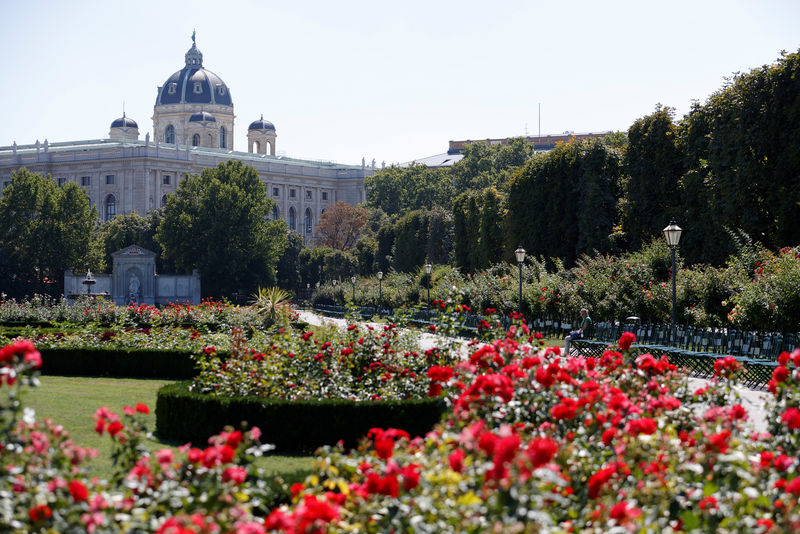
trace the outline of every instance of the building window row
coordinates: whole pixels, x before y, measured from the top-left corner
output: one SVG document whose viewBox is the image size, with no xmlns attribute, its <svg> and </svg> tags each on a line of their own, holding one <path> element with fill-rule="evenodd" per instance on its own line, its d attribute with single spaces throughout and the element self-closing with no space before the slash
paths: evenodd
<svg viewBox="0 0 800 534">
<path fill-rule="evenodd" d="M 305 190 L 305 200 L 308 201 L 313 200 L 313 190 Z M 280 191 L 279 187 L 272 187 L 272 197 L 280 197 Z M 297 190 L 293 188 L 290 188 L 288 194 L 289 198 L 297 198 Z M 328 201 L 329 197 L 329 193 L 326 191 L 321 191 L 321 201 Z"/>
</svg>

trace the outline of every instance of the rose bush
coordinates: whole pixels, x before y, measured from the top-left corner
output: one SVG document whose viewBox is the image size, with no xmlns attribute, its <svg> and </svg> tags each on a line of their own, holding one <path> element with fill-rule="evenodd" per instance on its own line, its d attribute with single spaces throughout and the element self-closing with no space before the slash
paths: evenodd
<svg viewBox="0 0 800 534">
<path fill-rule="evenodd" d="M 451 365 L 454 361 L 453 353 L 433 348 L 422 352 L 418 351 L 417 335 L 402 331 L 393 323 L 377 325 L 359 325 L 351 323 L 344 330 L 328 327 L 319 327 L 300 333 L 289 329 L 266 338 L 256 337 L 248 341 L 240 332 L 234 332 L 229 356 L 221 359 L 215 347 L 206 347 L 198 356 L 199 373 L 193 381 L 192 391 L 221 396 L 254 396 L 295 400 L 335 398 L 355 401 L 389 399 L 425 398 L 429 389 L 428 368 L 434 364 Z"/>
<path fill-rule="evenodd" d="M 599 358 L 564 357 L 558 348 L 544 348 L 525 325 L 515 325 L 489 344 L 474 344 L 466 360 L 429 366 L 430 394 L 445 394 L 452 408 L 437 427 L 424 437 L 411 436 L 399 429 L 374 428 L 358 449 L 347 451 L 335 446 L 319 450 L 315 474 L 292 488 L 292 503 L 268 511 L 262 477 L 249 461 L 259 452 L 258 431 L 225 430 L 204 448 L 187 448 L 177 455 L 165 450 L 148 456 L 136 448 L 137 436 L 144 430 L 135 423 L 145 406 L 127 407 L 120 416 L 102 407 L 96 414 L 96 429 L 114 438 L 120 476 L 109 482 L 90 480 L 82 466 L 92 454 L 73 446 L 59 427 L 36 422 L 13 394 L 3 408 L 2 467 L 7 489 L 0 491 L 0 518 L 12 531 L 169 532 L 717 532 L 793 532 L 800 528 L 798 457 L 800 450 L 800 351 L 782 354 L 769 387 L 773 397 L 768 407 L 769 433 L 755 433 L 732 385 L 741 367 L 735 359 L 719 359 L 715 379 L 701 389 L 691 388 L 684 373 L 664 359 L 646 353 L 629 362 L 624 351 L 607 351 Z M 25 384 L 35 384 L 35 369 L 41 360 L 31 342 L 19 342 L 0 350 L 4 388 L 16 392 Z M 307 331 L 300 341 L 320 350 Z M 353 328 L 344 337 L 364 336 Z M 346 342 L 335 349 L 338 354 L 350 347 Z"/>
<path fill-rule="evenodd" d="M 800 381 L 794 364 L 800 364 L 800 351 L 780 357 L 783 363 L 771 387 L 777 398 L 769 413 L 773 433 L 755 434 L 747 423 L 748 415 L 731 387 L 739 366 L 737 361 L 720 360 L 715 380 L 700 390 L 691 390 L 685 375 L 664 359 L 645 354 L 627 365 L 622 352 L 608 351 L 599 359 L 560 356 L 558 349 L 532 348 L 530 334 L 521 328 L 473 352 L 469 360 L 448 368 L 437 367 L 430 372 L 454 405 L 451 413 L 428 436 L 411 438 L 393 430 L 374 429 L 360 449 L 348 452 L 333 447 L 321 451 L 317 461 L 320 472 L 297 491 L 294 505 L 274 510 L 268 521 L 276 531 L 291 532 L 285 520 L 310 498 L 323 499 L 337 509 L 338 517 L 329 531 L 404 532 L 791 532 L 800 528 L 800 476 L 796 475 L 800 420 Z"/>
</svg>

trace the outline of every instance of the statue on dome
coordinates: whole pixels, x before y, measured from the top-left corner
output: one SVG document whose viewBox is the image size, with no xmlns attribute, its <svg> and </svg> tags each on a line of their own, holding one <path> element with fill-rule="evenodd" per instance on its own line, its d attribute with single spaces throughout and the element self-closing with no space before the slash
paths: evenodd
<svg viewBox="0 0 800 534">
<path fill-rule="evenodd" d="M 191 38 L 193 42 L 193 44 L 196 44 L 196 30 L 193 29 L 193 32 Z"/>
</svg>

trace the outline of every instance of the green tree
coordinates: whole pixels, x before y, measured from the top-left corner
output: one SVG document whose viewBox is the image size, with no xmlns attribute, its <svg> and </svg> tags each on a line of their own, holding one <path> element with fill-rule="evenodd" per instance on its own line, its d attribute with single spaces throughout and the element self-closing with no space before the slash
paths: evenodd
<svg viewBox="0 0 800 534">
<path fill-rule="evenodd" d="M 475 255 L 476 263 L 474 269 L 484 269 L 495 263 L 503 256 L 502 211 L 502 196 L 495 187 L 488 187 L 481 192 L 478 198 L 480 214 L 479 219 L 479 238 Z"/>
<path fill-rule="evenodd" d="M 365 186 L 367 190 L 367 207 L 371 209 L 380 209 L 390 216 L 401 215 L 409 211 L 420 209 L 430 209 L 436 206 L 445 206 L 450 204 L 454 191 L 451 178 L 447 169 L 437 168 L 432 168 L 419 164 L 413 164 L 408 167 L 392 166 L 378 171 L 373 175 L 365 178 Z"/>
<path fill-rule="evenodd" d="M 685 251 L 690 262 L 705 261 L 720 265 L 734 248 L 726 230 L 741 231 L 773 250 L 800 242 L 800 176 L 800 91 L 800 52 L 784 55 L 774 65 L 767 65 L 743 74 L 736 74 L 703 104 L 694 106 L 681 125 L 688 169 L 693 176 L 684 189 L 685 220 L 692 224 Z M 698 190 L 701 181 L 708 202 L 703 206 L 691 198 Z"/>
<path fill-rule="evenodd" d="M 276 268 L 277 282 L 280 287 L 294 291 L 298 290 L 300 286 L 299 256 L 304 247 L 304 242 L 302 237 L 297 231 L 288 230 L 287 237 L 287 245 L 279 260 Z"/>
<path fill-rule="evenodd" d="M 375 261 L 375 266 L 379 271 L 388 272 L 393 263 L 394 254 L 395 232 L 394 225 L 390 223 L 385 225 L 380 228 L 377 234 L 377 251 Z"/>
<path fill-rule="evenodd" d="M 254 168 L 237 161 L 229 161 L 182 180 L 175 194 L 168 197 L 163 220 L 156 231 L 156 240 L 161 244 L 165 256 L 173 260 L 179 269 L 199 268 L 202 278 L 203 293 L 217 297 L 239 292 L 253 293 L 260 286 L 270 286 L 276 284 L 275 267 L 286 245 L 286 228 L 284 220 L 270 220 L 272 205 L 265 187 Z"/>
<path fill-rule="evenodd" d="M 363 237 L 356 242 L 356 255 L 358 262 L 358 274 L 362 276 L 370 276 L 379 270 L 375 268 L 376 257 L 378 250 L 378 245 L 377 240 L 371 237 Z"/>
<path fill-rule="evenodd" d="M 453 216 L 451 212 L 441 207 L 436 207 L 428 212 L 428 238 L 426 250 L 426 256 L 430 262 L 437 264 L 448 264 L 452 259 L 454 232 L 454 225 Z"/>
<path fill-rule="evenodd" d="M 324 273 L 325 259 L 326 249 L 319 247 L 314 249 L 306 248 L 302 249 L 298 255 L 298 268 L 300 275 L 302 288 L 313 288 L 319 282 L 323 282 L 329 280 L 330 276 L 322 277 L 328 273 Z"/>
<path fill-rule="evenodd" d="M 3 190 L 3 194 L 0 198 L 0 249 L 5 258 L 10 291 L 60 293 L 63 289 L 62 281 L 66 268 L 81 272 L 89 268 L 97 270 L 102 269 L 102 256 L 91 239 L 98 221 L 96 210 L 90 206 L 88 196 L 72 181 L 59 188 L 52 178 L 33 173 L 24 168 L 12 173 L 11 184 Z"/>
<path fill-rule="evenodd" d="M 607 143 L 601 138 L 561 144 L 552 151 L 532 159 L 512 177 L 508 190 L 506 224 L 506 249 L 510 250 L 521 243 L 530 255 L 562 259 L 567 266 L 573 265 L 581 254 L 594 251 L 605 252 L 611 248 L 611 236 L 617 223 L 617 196 L 620 190 L 622 153 L 617 143 Z"/>
<path fill-rule="evenodd" d="M 457 193 L 472 189 L 483 189 L 493 186 L 500 188 L 504 187 L 515 169 L 525 164 L 534 155 L 534 145 L 528 142 L 523 138 L 514 138 L 502 145 L 490 145 L 485 142 L 476 142 L 468 144 L 462 150 L 463 158 L 453 166 L 453 179 Z"/>
<path fill-rule="evenodd" d="M 624 159 L 624 167 L 627 177 L 625 188 L 625 205 L 622 215 L 622 225 L 627 238 L 628 245 L 631 250 L 637 250 L 654 237 L 658 235 L 671 219 L 680 217 L 679 183 L 683 174 L 683 153 L 679 145 L 678 129 L 673 120 L 674 109 L 658 105 L 654 113 L 636 121 L 628 130 L 628 145 Z"/>
<path fill-rule="evenodd" d="M 427 211 L 421 210 L 410 211 L 398 220 L 395 226 L 395 252 L 394 257 L 396 270 L 402 272 L 410 272 L 416 269 L 424 263 L 428 239 L 428 222 Z"/>
<path fill-rule="evenodd" d="M 111 220 L 104 223 L 100 226 L 100 237 L 104 251 L 107 270 L 112 266 L 112 253 L 131 245 L 138 245 L 157 254 L 157 273 L 174 272 L 174 267 L 171 262 L 163 258 L 161 245 L 155 239 L 156 231 L 163 217 L 163 207 L 150 211 L 146 216 L 139 215 L 136 211 L 118 215 Z"/>
</svg>

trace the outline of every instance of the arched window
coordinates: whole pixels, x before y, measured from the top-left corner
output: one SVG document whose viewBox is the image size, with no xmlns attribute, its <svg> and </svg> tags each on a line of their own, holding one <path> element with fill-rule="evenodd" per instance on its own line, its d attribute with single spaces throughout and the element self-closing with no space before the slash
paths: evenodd
<svg viewBox="0 0 800 534">
<path fill-rule="evenodd" d="M 226 148 L 226 131 L 224 126 L 220 126 L 219 137 L 219 147 L 222 148 Z"/>
<path fill-rule="evenodd" d="M 289 228 L 292 230 L 296 230 L 296 220 L 295 211 L 293 207 L 290 207 L 288 216 Z"/>
<path fill-rule="evenodd" d="M 273 209 L 272 216 L 273 220 L 278 220 L 280 216 L 279 210 L 277 206 L 275 205 L 274 204 Z"/>
<path fill-rule="evenodd" d="M 105 204 L 105 220 L 108 221 L 114 218 L 116 214 L 116 200 L 114 194 L 110 194 L 106 197 Z"/>
<path fill-rule="evenodd" d="M 195 147 L 200 145 L 200 138 L 199 134 L 194 134 L 192 138 L 192 146 L 196 146 Z"/>
<path fill-rule="evenodd" d="M 175 130 L 173 125 L 170 125 L 166 128 L 165 133 L 164 141 L 165 143 L 174 144 L 175 142 Z"/>
<path fill-rule="evenodd" d="M 307 208 L 305 212 L 304 222 L 305 230 L 306 235 L 311 235 L 313 230 L 312 219 L 312 214 L 310 208 Z"/>
<path fill-rule="evenodd" d="M 167 200 L 167 196 L 166 194 L 161 197 L 161 201 L 160 203 L 161 207 L 162 207 L 166 206 Z"/>
<path fill-rule="evenodd" d="M 254 141 L 255 152 L 258 153 L 260 153 L 261 152 L 260 143 L 259 141 Z"/>
</svg>

